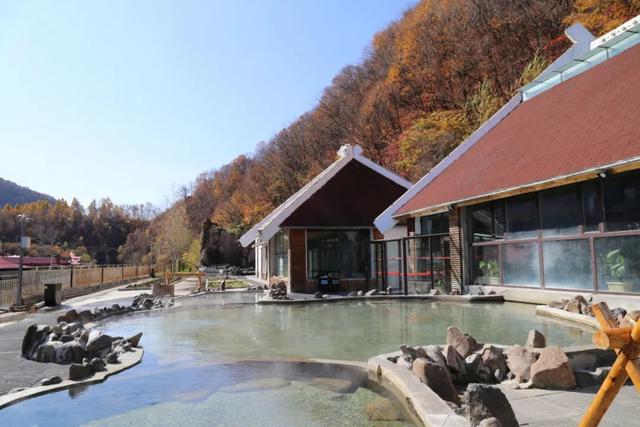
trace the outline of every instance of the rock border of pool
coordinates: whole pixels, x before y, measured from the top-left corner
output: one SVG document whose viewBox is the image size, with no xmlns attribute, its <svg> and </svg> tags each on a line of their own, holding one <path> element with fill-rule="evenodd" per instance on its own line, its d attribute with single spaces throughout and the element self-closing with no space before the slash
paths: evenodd
<svg viewBox="0 0 640 427">
<path fill-rule="evenodd" d="M 134 347 L 128 352 L 122 354 L 118 364 L 108 364 L 104 371 L 95 372 L 92 376 L 79 381 L 65 380 L 57 384 L 42 386 L 38 386 L 28 387 L 22 390 L 0 396 L 0 410 L 12 405 L 31 398 L 77 386 L 93 384 L 104 382 L 108 377 L 126 370 L 140 363 L 144 354 L 144 349 L 141 347 Z"/>
<path fill-rule="evenodd" d="M 432 301 L 455 302 L 486 303 L 504 303 L 504 298 L 500 295 L 399 295 L 341 296 L 331 295 L 326 298 L 316 298 L 312 295 L 302 294 L 288 294 L 293 299 L 281 300 L 262 298 L 255 303 L 264 305 L 275 304 L 281 305 L 304 304 L 357 301 L 370 301 L 393 300 L 418 301 Z"/>
</svg>

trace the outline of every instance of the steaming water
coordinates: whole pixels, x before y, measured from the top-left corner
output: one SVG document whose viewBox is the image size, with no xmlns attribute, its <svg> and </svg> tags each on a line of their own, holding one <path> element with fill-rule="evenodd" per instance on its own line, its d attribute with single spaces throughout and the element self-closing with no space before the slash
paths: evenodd
<svg viewBox="0 0 640 427">
<path fill-rule="evenodd" d="M 394 351 L 403 343 L 419 345 L 444 343 L 447 326 L 454 324 L 480 341 L 505 344 L 524 343 L 528 330 L 536 328 L 546 335 L 548 343 L 564 346 L 590 343 L 591 331 L 536 316 L 534 306 L 513 303 L 497 304 L 471 304 L 395 301 L 314 304 L 306 306 L 270 306 L 254 305 L 255 295 L 234 293 L 182 300 L 183 306 L 172 310 L 133 315 L 115 320 L 104 326 L 107 333 L 126 336 L 142 330 L 145 355 L 141 364 L 102 383 L 80 390 L 60 392 L 25 401 L 0 411 L 0 425 L 44 425 L 48 426 L 91 425 L 285 425 L 408 425 L 403 423 L 369 422 L 364 408 L 380 396 L 363 386 L 343 394 L 319 387 L 307 378 L 285 372 L 274 372 L 241 364 L 219 364 L 247 359 L 292 358 L 326 358 L 364 361 L 372 355 Z"/>
</svg>

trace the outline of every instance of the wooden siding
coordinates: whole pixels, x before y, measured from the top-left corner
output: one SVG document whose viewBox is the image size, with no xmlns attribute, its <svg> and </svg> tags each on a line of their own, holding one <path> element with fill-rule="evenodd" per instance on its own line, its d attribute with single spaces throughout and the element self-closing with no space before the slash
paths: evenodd
<svg viewBox="0 0 640 427">
<path fill-rule="evenodd" d="M 451 289 L 461 291 L 462 277 L 462 254 L 460 222 L 460 208 L 456 208 L 449 212 L 449 225 L 450 247 L 450 277 Z"/>
</svg>

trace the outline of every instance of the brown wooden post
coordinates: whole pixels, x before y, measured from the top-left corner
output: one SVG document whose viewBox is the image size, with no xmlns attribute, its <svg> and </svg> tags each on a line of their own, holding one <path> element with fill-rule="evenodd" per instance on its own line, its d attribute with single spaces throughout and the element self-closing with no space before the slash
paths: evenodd
<svg viewBox="0 0 640 427">
<path fill-rule="evenodd" d="M 640 390 L 640 370 L 635 360 L 640 353 L 640 321 L 632 329 L 626 328 L 615 328 L 617 322 L 613 317 L 606 303 L 600 303 L 593 306 L 593 311 L 600 324 L 607 339 L 605 343 L 607 346 L 624 344 L 621 348 L 616 351 L 618 356 L 610 371 L 579 424 L 580 427 L 595 427 L 599 424 L 615 397 L 630 376 L 639 392 Z M 595 333 L 594 341 L 602 340 L 602 334 Z M 629 337 L 619 338 L 625 334 Z"/>
</svg>

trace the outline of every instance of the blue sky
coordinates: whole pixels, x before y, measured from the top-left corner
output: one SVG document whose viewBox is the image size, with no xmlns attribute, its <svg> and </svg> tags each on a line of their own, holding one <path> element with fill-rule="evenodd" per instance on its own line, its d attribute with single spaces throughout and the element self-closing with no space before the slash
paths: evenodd
<svg viewBox="0 0 640 427">
<path fill-rule="evenodd" d="M 85 205 L 95 198 L 110 197 L 115 203 L 152 203 L 162 205 L 179 185 L 190 183 L 201 172 L 221 166 L 242 153 L 252 153 L 257 143 L 268 139 L 316 103 L 324 88 L 344 65 L 359 62 L 373 35 L 416 3 L 412 0 L 186 1 L 135 0 L 121 1 L 0 1 L 0 176 L 68 201 L 75 196 Z"/>
</svg>

